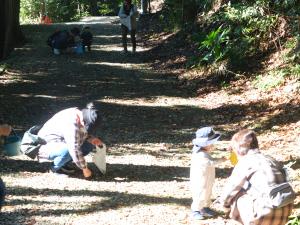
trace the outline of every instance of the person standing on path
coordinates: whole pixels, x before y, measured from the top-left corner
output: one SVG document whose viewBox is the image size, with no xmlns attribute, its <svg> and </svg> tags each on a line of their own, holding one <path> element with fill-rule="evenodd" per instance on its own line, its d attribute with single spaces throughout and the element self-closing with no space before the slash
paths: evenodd
<svg viewBox="0 0 300 225">
<path fill-rule="evenodd" d="M 193 145 L 194 145 L 191 159 L 190 176 L 190 183 L 193 201 L 191 207 L 192 212 L 191 214 L 191 218 L 197 220 L 202 220 L 209 217 L 213 217 L 217 214 L 212 210 L 209 207 L 211 203 L 211 198 L 212 190 L 215 179 L 215 167 L 216 161 L 209 155 L 209 151 L 213 150 L 213 144 L 218 141 L 221 135 L 214 131 L 212 127 L 204 127 L 197 130 L 195 139 L 193 139 Z"/>
<path fill-rule="evenodd" d="M 128 52 L 127 47 L 127 34 L 130 33 L 132 45 L 132 53 L 136 53 L 136 36 L 135 38 L 137 24 L 136 20 L 138 16 L 138 13 L 137 8 L 134 4 L 133 5 L 131 0 L 125 0 L 120 8 L 118 15 L 120 18 L 121 26 L 122 38 L 123 48 L 123 52 L 126 53 Z"/>
<path fill-rule="evenodd" d="M 65 109 L 57 113 L 45 123 L 37 135 L 48 142 L 39 149 L 39 160 L 54 160 L 49 170 L 56 174 L 66 174 L 76 172 L 65 166 L 73 160 L 77 167 L 81 169 L 85 178 L 88 178 L 92 176 L 92 171 L 88 168 L 84 157 L 94 149 L 94 146 L 99 146 L 103 144 L 101 140 L 94 135 L 101 122 L 101 117 L 97 109 L 95 109 L 93 104 L 90 103 L 84 108 L 80 110 L 79 108 L 71 108 Z"/>
</svg>

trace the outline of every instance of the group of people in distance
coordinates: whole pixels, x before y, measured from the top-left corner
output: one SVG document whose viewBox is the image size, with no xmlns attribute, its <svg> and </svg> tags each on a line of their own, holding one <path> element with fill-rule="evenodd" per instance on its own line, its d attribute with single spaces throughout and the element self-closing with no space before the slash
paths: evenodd
<svg viewBox="0 0 300 225">
<path fill-rule="evenodd" d="M 58 30 L 48 37 L 47 42 L 47 43 L 51 48 L 53 52 L 55 55 L 59 55 L 63 53 L 69 53 L 74 52 L 80 54 L 84 53 L 86 50 L 91 51 L 91 47 L 93 39 L 93 35 L 91 31 L 89 26 L 85 26 L 82 30 L 82 31 L 77 27 L 73 27 L 70 31 L 70 32 L 66 30 Z"/>
<path fill-rule="evenodd" d="M 70 31 L 64 30 L 58 30 L 48 37 L 47 44 L 51 47 L 54 54 L 59 55 L 62 53 L 70 53 L 74 52 L 80 54 L 84 53 L 86 50 L 91 51 L 91 47 L 93 40 L 93 35 L 89 26 L 85 26 L 82 31 L 77 27 L 73 27 Z M 128 53 L 127 42 L 127 35 L 130 34 L 132 45 L 132 53 L 134 54 L 136 51 L 136 35 L 138 11 L 136 5 L 132 4 L 132 0 L 125 0 L 121 6 L 118 15 L 120 19 L 121 25 L 122 41 L 123 49 L 123 53 Z"/>
</svg>

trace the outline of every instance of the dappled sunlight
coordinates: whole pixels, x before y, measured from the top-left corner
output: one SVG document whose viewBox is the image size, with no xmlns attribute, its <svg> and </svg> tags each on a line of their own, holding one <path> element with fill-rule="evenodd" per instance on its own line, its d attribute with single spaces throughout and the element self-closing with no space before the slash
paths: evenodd
<svg viewBox="0 0 300 225">
<path fill-rule="evenodd" d="M 112 38 L 121 38 L 121 34 L 119 35 L 105 35 L 99 34 L 101 35 L 94 35 L 94 38 L 101 38 L 110 40 Z"/>
<path fill-rule="evenodd" d="M 189 98 L 189 99 L 177 97 L 163 96 L 153 96 L 149 98 L 145 97 L 137 98 L 124 99 L 110 98 L 109 97 L 102 100 L 100 101 L 106 103 L 110 103 L 131 106 L 129 105 L 136 106 L 134 105 L 140 106 L 161 107 L 159 106 L 166 107 L 171 107 L 190 106 L 195 106 L 195 108 L 198 102 L 199 104 L 199 99 L 195 98 Z M 150 83 L 156 83 L 159 81 L 157 80 L 151 80 L 147 79 L 149 80 L 145 80 L 145 82 Z"/>
<path fill-rule="evenodd" d="M 42 98 L 55 99 L 59 98 L 58 96 L 44 95 L 38 95 L 24 94 L 21 94 L 17 95 L 17 96 L 25 98 L 33 98 L 31 97 L 36 98 Z"/>
<path fill-rule="evenodd" d="M 171 192 L 171 185 L 158 189 L 156 188 L 160 183 L 153 182 L 148 184 L 148 189 L 143 188 L 144 184 L 132 184 L 128 183 L 125 188 L 120 188 L 116 191 L 106 190 L 96 191 L 91 188 L 85 189 L 80 188 L 75 190 L 56 189 L 57 183 L 56 181 L 51 188 L 37 188 L 33 189 L 25 186 L 14 186 L 8 187 L 10 195 L 7 199 L 7 204 L 2 210 L 2 219 L 6 221 L 10 221 L 12 215 L 18 216 L 20 214 L 26 213 L 26 217 L 35 217 L 34 221 L 42 223 L 49 220 L 52 222 L 59 222 L 62 218 L 66 219 L 71 223 L 78 221 L 77 215 L 89 215 L 96 212 L 101 214 L 97 217 L 102 219 L 98 221 L 102 223 L 106 220 L 105 219 L 111 220 L 110 216 L 107 219 L 107 213 L 112 212 L 117 209 L 138 206 L 144 208 L 153 205 L 160 207 L 165 211 L 170 210 L 168 206 L 170 204 L 184 209 L 189 203 L 189 198 L 179 193 L 176 196 L 172 197 L 167 194 Z M 114 189 L 119 186 L 116 182 L 111 183 L 111 188 Z M 114 219 L 121 219 L 121 218 L 114 216 Z M 164 192 L 165 194 L 161 196 L 160 192 Z M 76 216 L 73 219 L 70 215 Z"/>
<path fill-rule="evenodd" d="M 85 22 L 89 24 L 97 23 L 102 24 L 112 24 L 114 22 L 119 21 L 119 17 L 115 16 L 105 16 L 101 17 L 97 16 L 99 17 L 86 17 L 82 19 L 81 18 L 81 22 Z"/>
<path fill-rule="evenodd" d="M 144 67 L 142 66 L 146 66 L 146 64 L 140 63 L 141 64 L 133 63 L 121 63 L 105 62 L 85 62 L 84 65 L 104 65 L 113 67 L 126 69 L 131 68 L 129 69 Z"/>
<path fill-rule="evenodd" d="M 261 146 L 265 149 L 274 149 L 279 146 L 277 153 L 284 148 L 287 155 L 283 162 L 291 160 L 290 155 L 292 147 L 296 149 L 300 141 L 293 141 L 299 132 L 299 106 L 289 101 L 281 105 L 271 105 L 277 94 L 272 96 L 254 91 L 250 83 L 243 85 L 231 83 L 229 89 L 225 84 L 213 85 L 199 82 L 202 89 L 197 93 L 194 86 L 186 87 L 173 71 L 161 71 L 161 65 L 154 68 L 149 65 L 164 63 L 156 53 L 161 50 L 170 63 L 176 63 L 174 59 L 179 56 L 170 54 L 168 42 L 175 37 L 168 33 L 153 35 L 151 39 L 163 40 L 164 44 L 149 52 L 152 47 L 144 48 L 144 43 L 138 43 L 137 54 L 131 54 L 132 46 L 128 35 L 128 54 L 123 54 L 120 25 L 118 17 L 88 17 L 79 22 L 41 26 L 24 26 L 25 35 L 29 38 L 28 43 L 13 53 L 13 64 L 1 76 L 1 117 L 10 123 L 20 136 L 29 128 L 35 124 L 42 124 L 61 109 L 72 107 L 84 107 L 88 101 L 93 101 L 100 112 L 103 120 L 97 134 L 107 145 L 107 172 L 104 176 L 93 163 L 92 153 L 86 156 L 87 165 L 93 171 L 93 177 L 89 180 L 85 180 L 80 170 L 65 179 L 49 173 L 50 162 L 39 163 L 23 155 L 0 158 L 0 174 L 6 184 L 8 193 L 6 202 L 1 215 L 9 224 L 14 224 L 14 219 L 21 224 L 125 224 L 151 224 L 153 217 L 164 217 L 159 219 L 160 224 L 179 224 L 178 215 L 186 225 L 189 220 L 191 197 L 189 190 L 189 172 L 192 143 L 197 127 L 209 125 L 213 126 L 223 134 L 211 156 L 218 158 L 228 157 L 229 153 L 227 149 L 233 133 L 241 127 L 254 128 L 259 135 Z M 86 24 L 90 25 L 94 35 L 92 50 L 83 54 L 68 54 L 54 55 L 44 41 L 56 28 L 69 29 L 74 26 L 82 27 Z M 227 161 L 216 167 L 216 183 L 213 193 L 213 198 L 219 196 L 222 188 L 232 170 L 231 164 Z M 282 141 L 287 129 L 293 127 L 296 132 L 287 139 L 288 145 Z M 269 130 L 281 131 L 270 140 Z M 230 224 L 221 217 L 215 224 Z M 278 107 L 276 111 L 267 111 L 271 107 Z M 135 220 L 141 217 L 141 221 Z"/>
</svg>

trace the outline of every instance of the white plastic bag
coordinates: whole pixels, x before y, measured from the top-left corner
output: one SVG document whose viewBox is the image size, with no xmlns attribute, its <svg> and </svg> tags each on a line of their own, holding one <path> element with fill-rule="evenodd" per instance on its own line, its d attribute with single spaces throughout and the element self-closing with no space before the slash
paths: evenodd
<svg viewBox="0 0 300 225">
<path fill-rule="evenodd" d="M 107 173 L 106 172 L 106 145 L 104 144 L 103 143 L 102 148 L 101 148 L 97 146 L 96 145 L 96 150 L 93 156 L 93 162 L 96 166 L 101 172 L 103 174 Z"/>
</svg>

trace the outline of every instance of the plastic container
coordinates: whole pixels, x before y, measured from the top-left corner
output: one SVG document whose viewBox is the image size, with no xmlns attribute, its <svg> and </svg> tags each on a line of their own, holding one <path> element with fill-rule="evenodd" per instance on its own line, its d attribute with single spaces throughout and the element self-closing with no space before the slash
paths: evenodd
<svg viewBox="0 0 300 225">
<path fill-rule="evenodd" d="M 13 134 L 5 138 L 3 149 L 4 149 L 4 154 L 8 156 L 16 156 L 21 154 L 20 150 L 21 140 L 19 136 L 13 131 Z"/>
<path fill-rule="evenodd" d="M 106 146 L 103 142 L 103 144 L 101 148 L 97 146 L 96 145 L 96 149 L 94 151 L 93 157 L 92 159 L 97 168 L 100 170 L 103 175 L 106 173 Z"/>
<path fill-rule="evenodd" d="M 232 165 L 235 166 L 237 164 L 238 160 L 237 155 L 232 151 L 230 154 L 229 159 Z"/>
<path fill-rule="evenodd" d="M 83 48 L 84 47 L 80 44 L 77 44 L 75 48 L 75 53 L 78 54 L 83 54 L 84 53 Z"/>
</svg>

